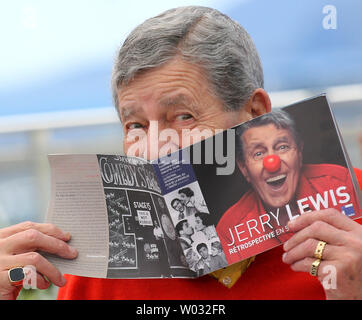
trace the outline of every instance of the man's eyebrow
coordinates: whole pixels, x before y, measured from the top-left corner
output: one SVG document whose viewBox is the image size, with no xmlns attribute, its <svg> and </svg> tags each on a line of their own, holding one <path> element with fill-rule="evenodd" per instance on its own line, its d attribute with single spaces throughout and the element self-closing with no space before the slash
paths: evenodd
<svg viewBox="0 0 362 320">
<path fill-rule="evenodd" d="M 246 149 L 249 150 L 261 147 L 264 148 L 265 148 L 265 145 L 261 142 L 252 142 L 247 145 L 249 146 L 246 146 Z"/>
<path fill-rule="evenodd" d="M 290 143 L 290 140 L 288 136 L 281 136 L 283 137 L 278 137 L 274 143 L 273 145 L 275 146 L 276 145 L 280 143 L 284 143 L 285 142 Z"/>
<path fill-rule="evenodd" d="M 119 108 L 120 112 L 120 116 L 122 121 L 123 121 L 132 116 L 140 112 L 141 110 L 142 109 L 138 107 L 133 105 L 129 105 L 127 106 L 126 106 Z"/>
<path fill-rule="evenodd" d="M 257 142 L 250 142 L 248 146 L 247 145 L 246 150 L 250 150 L 261 147 L 261 148 L 265 148 L 266 147 L 264 143 L 259 141 Z M 273 146 L 275 146 L 280 143 L 286 143 L 284 142 L 290 143 L 290 138 L 289 140 L 288 136 L 281 136 L 283 137 L 279 137 L 273 142 Z"/>
<path fill-rule="evenodd" d="M 183 105 L 192 107 L 195 111 L 197 110 L 197 106 L 192 102 L 190 98 L 185 95 L 181 93 L 176 95 L 163 98 L 159 101 L 160 105 L 167 108 L 168 107 L 174 107 L 179 105 Z"/>
</svg>

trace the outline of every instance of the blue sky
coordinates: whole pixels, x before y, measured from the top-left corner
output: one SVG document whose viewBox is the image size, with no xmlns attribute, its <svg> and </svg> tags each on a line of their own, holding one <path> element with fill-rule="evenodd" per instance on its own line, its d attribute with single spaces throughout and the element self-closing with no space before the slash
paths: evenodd
<svg viewBox="0 0 362 320">
<path fill-rule="evenodd" d="M 0 115 L 102 107 L 111 105 L 109 81 L 114 56 L 118 47 L 132 29 L 147 18 L 155 15 L 171 7 L 194 4 L 209 6 L 219 9 L 241 23 L 251 35 L 255 42 L 260 54 L 264 68 L 266 90 L 281 90 L 311 87 L 319 87 L 362 82 L 362 42 L 361 38 L 362 26 L 362 2 L 358 0 L 343 1 L 309 0 L 303 2 L 298 0 L 190 1 L 175 0 L 163 1 L 132 1 L 108 0 L 46 1 L 42 0 L 24 1 L 1 1 L 0 8 L 0 33 L 1 37 L 0 64 Z M 333 4 L 337 10 L 337 30 L 323 30 L 322 21 L 324 17 L 322 10 L 326 4 Z"/>
</svg>

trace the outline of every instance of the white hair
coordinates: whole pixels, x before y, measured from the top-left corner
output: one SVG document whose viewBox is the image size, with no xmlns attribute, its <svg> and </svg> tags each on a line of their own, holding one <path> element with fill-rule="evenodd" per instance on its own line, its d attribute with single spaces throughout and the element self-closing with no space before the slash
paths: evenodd
<svg viewBox="0 0 362 320">
<path fill-rule="evenodd" d="M 200 66 L 203 70 L 215 95 L 223 101 L 226 110 L 239 110 L 249 98 L 254 90 L 264 86 L 262 66 L 255 46 L 250 36 L 238 23 L 216 10 L 211 8 L 196 6 L 188 6 L 168 10 L 161 14 L 145 21 L 131 32 L 119 50 L 114 64 L 111 82 L 114 105 L 118 107 L 117 91 L 131 82 L 137 74 L 160 66 L 178 55 L 185 61 Z"/>
</svg>

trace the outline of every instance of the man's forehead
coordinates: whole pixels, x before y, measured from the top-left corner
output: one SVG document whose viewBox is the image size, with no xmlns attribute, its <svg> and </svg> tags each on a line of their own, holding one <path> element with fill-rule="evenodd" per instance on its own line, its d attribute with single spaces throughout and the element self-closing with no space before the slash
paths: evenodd
<svg viewBox="0 0 362 320">
<path fill-rule="evenodd" d="M 266 125 L 249 128 L 243 134 L 241 138 L 244 144 L 250 146 L 257 144 L 261 144 L 269 142 L 281 142 L 286 141 L 284 142 L 294 141 L 294 139 L 290 129 L 286 128 L 278 128 L 273 124 Z"/>
<path fill-rule="evenodd" d="M 191 97 L 184 93 L 171 91 L 172 92 L 166 92 L 154 98 L 155 102 L 162 108 L 169 109 L 167 108 L 175 107 L 183 105 L 188 106 L 196 110 L 197 108 L 196 104 L 193 101 Z M 126 118 L 145 111 L 142 105 L 142 101 L 129 100 L 125 99 L 119 101 L 119 111 L 122 118 Z"/>
</svg>

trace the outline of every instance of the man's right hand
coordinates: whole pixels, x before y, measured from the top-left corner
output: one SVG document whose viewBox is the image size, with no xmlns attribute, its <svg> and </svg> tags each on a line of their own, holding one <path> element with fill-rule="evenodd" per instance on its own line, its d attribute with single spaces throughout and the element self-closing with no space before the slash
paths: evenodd
<svg viewBox="0 0 362 320">
<path fill-rule="evenodd" d="M 41 255 L 37 250 L 57 255 L 63 258 L 70 259 L 76 258 L 78 253 L 76 249 L 69 246 L 66 242 L 70 240 L 70 234 L 64 232 L 54 225 L 46 223 L 23 222 L 6 228 L 0 229 L 0 299 L 6 299 L 10 300 L 15 299 L 19 290 L 10 283 L 8 276 L 8 270 L 15 267 L 23 267 L 27 265 L 35 266 L 37 273 L 37 285 L 38 289 L 44 289 L 48 288 L 50 284 L 43 276 L 47 277 L 54 285 L 61 287 L 66 284 L 66 280 L 59 270 Z"/>
</svg>

